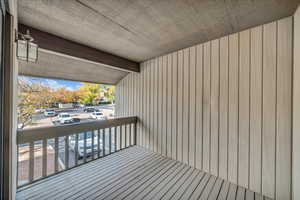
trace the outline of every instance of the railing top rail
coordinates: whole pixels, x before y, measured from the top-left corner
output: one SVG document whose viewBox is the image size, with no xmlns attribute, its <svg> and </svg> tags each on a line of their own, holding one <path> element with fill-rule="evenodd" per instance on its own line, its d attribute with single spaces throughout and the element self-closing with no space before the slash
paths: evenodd
<svg viewBox="0 0 300 200">
<path fill-rule="evenodd" d="M 137 119 L 136 115 L 131 117 L 122 117 L 113 119 L 98 121 L 80 123 L 65 125 L 45 127 L 38 128 L 34 128 L 19 130 L 17 132 L 17 144 L 22 144 L 26 143 L 33 142 L 45 139 L 50 139 L 58 137 L 66 136 L 71 135 L 77 133 L 87 132 L 88 131 L 109 128 L 114 127 L 126 124 L 137 123 Z"/>
</svg>

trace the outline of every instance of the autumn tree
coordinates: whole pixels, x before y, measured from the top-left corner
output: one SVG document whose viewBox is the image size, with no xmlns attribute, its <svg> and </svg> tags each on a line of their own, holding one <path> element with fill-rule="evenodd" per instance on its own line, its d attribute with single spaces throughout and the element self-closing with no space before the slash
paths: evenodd
<svg viewBox="0 0 300 200">
<path fill-rule="evenodd" d="M 99 84 L 85 83 L 82 84 L 84 85 L 79 88 L 80 102 L 86 104 L 95 104 L 95 100 L 99 95 L 101 90 Z"/>
</svg>

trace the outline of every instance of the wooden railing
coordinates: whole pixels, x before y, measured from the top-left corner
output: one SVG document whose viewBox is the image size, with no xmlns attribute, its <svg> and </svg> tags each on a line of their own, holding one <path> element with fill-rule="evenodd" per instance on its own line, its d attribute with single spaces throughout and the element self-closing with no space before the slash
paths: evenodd
<svg viewBox="0 0 300 200">
<path fill-rule="evenodd" d="M 78 166 L 95 159 L 100 158 L 136 144 L 136 129 L 137 117 L 126 117 L 120 118 L 67 125 L 56 126 L 19 130 L 17 134 L 18 154 L 18 187 L 27 185 L 41 179 L 71 168 Z"/>
</svg>

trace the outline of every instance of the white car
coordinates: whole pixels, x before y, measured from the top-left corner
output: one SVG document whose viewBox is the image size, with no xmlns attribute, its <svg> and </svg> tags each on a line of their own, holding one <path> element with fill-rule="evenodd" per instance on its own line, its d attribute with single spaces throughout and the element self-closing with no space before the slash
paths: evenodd
<svg viewBox="0 0 300 200">
<path fill-rule="evenodd" d="M 106 115 L 105 117 L 104 114 L 101 112 L 94 112 L 90 114 L 91 118 L 99 120 L 103 120 L 107 119 Z"/>
<path fill-rule="evenodd" d="M 61 124 L 72 123 L 73 123 L 74 120 L 73 119 L 70 114 L 66 113 L 60 113 L 58 116 L 58 120 Z"/>
<path fill-rule="evenodd" d="M 45 117 L 54 117 L 56 114 L 56 112 L 52 109 L 45 109 L 44 114 Z"/>
<path fill-rule="evenodd" d="M 78 157 L 81 158 L 84 156 L 84 134 L 79 134 L 78 137 L 78 146 L 77 151 L 78 153 Z M 92 154 L 92 132 L 87 132 L 86 137 L 86 156 L 88 156 Z M 74 135 L 70 135 L 72 136 L 69 136 L 69 145 L 72 151 L 73 150 L 75 153 L 76 145 L 76 138 Z M 98 146 L 98 139 L 97 134 L 94 134 L 94 152 L 97 152 Z M 100 137 L 100 147 L 102 147 L 102 141 Z"/>
</svg>

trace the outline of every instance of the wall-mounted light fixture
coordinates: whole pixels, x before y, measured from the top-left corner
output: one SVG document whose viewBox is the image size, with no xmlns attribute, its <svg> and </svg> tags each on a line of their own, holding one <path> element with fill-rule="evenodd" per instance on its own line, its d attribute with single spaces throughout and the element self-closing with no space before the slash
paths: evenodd
<svg viewBox="0 0 300 200">
<path fill-rule="evenodd" d="M 26 34 L 24 34 L 17 32 L 16 36 L 17 48 L 17 58 L 28 62 L 36 62 L 38 58 L 38 45 L 33 42 L 34 40 L 30 33 L 28 29 L 26 32 Z"/>
</svg>

